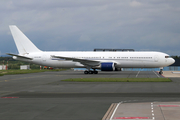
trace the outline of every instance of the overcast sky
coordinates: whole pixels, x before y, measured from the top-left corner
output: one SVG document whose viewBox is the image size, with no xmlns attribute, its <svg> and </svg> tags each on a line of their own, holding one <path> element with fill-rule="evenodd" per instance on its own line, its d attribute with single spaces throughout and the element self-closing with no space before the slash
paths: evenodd
<svg viewBox="0 0 180 120">
<path fill-rule="evenodd" d="M 171 55 L 180 55 L 180 0 L 0 0 L 0 49 L 1 55 L 7 53 L 18 53 L 13 39 L 9 29 L 9 25 L 15 25 L 40 49 L 44 51 L 91 51 L 95 48 L 114 48 L 125 49 L 129 48 L 134 49 L 137 51 L 159 51 L 167 53 Z"/>
</svg>

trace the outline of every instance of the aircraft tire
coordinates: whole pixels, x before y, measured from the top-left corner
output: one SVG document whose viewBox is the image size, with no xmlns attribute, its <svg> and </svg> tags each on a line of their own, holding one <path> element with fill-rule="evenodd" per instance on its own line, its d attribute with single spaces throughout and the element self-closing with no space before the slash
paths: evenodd
<svg viewBox="0 0 180 120">
<path fill-rule="evenodd" d="M 89 71 L 89 74 L 93 74 L 94 72 L 93 71 Z"/>
<path fill-rule="evenodd" d="M 94 71 L 94 74 L 98 74 L 98 71 Z"/>
<path fill-rule="evenodd" d="M 88 71 L 84 71 L 84 74 L 89 74 L 89 72 Z"/>
<path fill-rule="evenodd" d="M 161 75 L 164 73 L 161 71 L 158 73 Z"/>
</svg>

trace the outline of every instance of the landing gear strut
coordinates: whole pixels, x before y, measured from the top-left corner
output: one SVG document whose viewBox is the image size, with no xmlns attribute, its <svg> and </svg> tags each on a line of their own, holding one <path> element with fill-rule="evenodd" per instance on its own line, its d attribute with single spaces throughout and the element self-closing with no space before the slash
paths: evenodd
<svg viewBox="0 0 180 120">
<path fill-rule="evenodd" d="M 163 69 L 160 69 L 159 74 L 162 75 L 163 73 Z"/>
</svg>

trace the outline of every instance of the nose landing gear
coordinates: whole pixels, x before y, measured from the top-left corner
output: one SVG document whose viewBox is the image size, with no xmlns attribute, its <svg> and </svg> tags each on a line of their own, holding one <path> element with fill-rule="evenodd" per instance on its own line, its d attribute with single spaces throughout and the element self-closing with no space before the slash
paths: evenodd
<svg viewBox="0 0 180 120">
<path fill-rule="evenodd" d="M 163 69 L 160 69 L 159 74 L 162 75 L 163 73 Z"/>
</svg>

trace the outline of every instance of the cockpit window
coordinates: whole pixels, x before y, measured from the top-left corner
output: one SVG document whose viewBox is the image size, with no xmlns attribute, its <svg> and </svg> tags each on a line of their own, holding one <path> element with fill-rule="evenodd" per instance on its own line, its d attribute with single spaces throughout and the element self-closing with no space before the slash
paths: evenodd
<svg viewBox="0 0 180 120">
<path fill-rule="evenodd" d="M 169 56 L 165 56 L 165 58 L 172 58 Z"/>
</svg>

